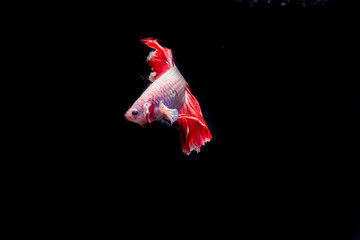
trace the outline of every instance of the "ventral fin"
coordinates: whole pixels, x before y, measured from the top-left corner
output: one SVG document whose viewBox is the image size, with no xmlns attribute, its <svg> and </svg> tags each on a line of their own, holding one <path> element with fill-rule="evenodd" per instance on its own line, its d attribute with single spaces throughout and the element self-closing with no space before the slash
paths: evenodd
<svg viewBox="0 0 360 240">
<path fill-rule="evenodd" d="M 149 102 L 146 102 L 143 106 L 144 112 L 144 116 L 148 123 L 150 124 L 151 122 L 151 120 L 154 114 L 154 105 Z"/>
<path fill-rule="evenodd" d="M 166 117 L 170 122 L 172 125 L 178 118 L 178 110 L 176 109 L 171 109 L 165 106 L 163 102 L 161 101 L 159 106 L 158 111 Z"/>
</svg>

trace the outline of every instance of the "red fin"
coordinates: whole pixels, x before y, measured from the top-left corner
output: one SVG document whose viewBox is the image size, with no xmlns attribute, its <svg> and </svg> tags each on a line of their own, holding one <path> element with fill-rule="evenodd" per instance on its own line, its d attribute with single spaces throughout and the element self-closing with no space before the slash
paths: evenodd
<svg viewBox="0 0 360 240">
<path fill-rule="evenodd" d="M 211 140 L 211 135 L 204 119 L 202 115 L 200 107 L 198 102 L 194 96 L 191 94 L 188 84 L 186 87 L 186 97 L 185 102 L 179 110 L 179 114 L 178 119 L 175 125 L 179 130 L 180 134 L 180 141 L 183 152 L 189 155 L 191 151 L 195 150 L 199 152 L 202 145 Z"/>
<path fill-rule="evenodd" d="M 153 73 L 150 74 L 150 81 L 154 81 L 158 78 L 164 73 L 172 67 L 174 66 L 174 63 L 172 57 L 172 53 L 170 49 L 163 47 L 159 44 L 157 39 L 149 38 L 145 38 L 147 39 L 141 39 L 140 41 L 149 47 L 155 49 L 155 51 L 150 53 L 147 59 L 148 64 L 152 67 Z"/>
</svg>

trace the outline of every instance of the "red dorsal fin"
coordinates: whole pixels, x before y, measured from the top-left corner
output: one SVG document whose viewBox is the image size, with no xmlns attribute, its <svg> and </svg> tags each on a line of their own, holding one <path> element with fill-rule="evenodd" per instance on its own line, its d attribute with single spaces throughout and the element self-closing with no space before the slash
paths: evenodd
<svg viewBox="0 0 360 240">
<path fill-rule="evenodd" d="M 172 53 L 170 49 L 161 46 L 158 42 L 159 40 L 152 38 L 144 38 L 146 39 L 141 39 L 140 41 L 149 47 L 155 49 L 155 51 L 149 53 L 149 55 L 147 59 L 148 64 L 152 67 L 153 72 L 150 74 L 149 79 L 152 82 L 156 80 L 158 78 L 164 73 L 172 67 L 174 66 L 174 63 L 172 57 Z"/>
<path fill-rule="evenodd" d="M 180 141 L 183 152 L 189 155 L 191 151 L 195 150 L 199 152 L 202 145 L 211 140 L 211 135 L 206 123 L 202 115 L 201 110 L 199 104 L 197 100 L 191 93 L 188 84 L 186 87 L 185 102 L 179 110 L 178 120 L 175 122 L 175 126 L 179 129 L 180 137 Z"/>
</svg>

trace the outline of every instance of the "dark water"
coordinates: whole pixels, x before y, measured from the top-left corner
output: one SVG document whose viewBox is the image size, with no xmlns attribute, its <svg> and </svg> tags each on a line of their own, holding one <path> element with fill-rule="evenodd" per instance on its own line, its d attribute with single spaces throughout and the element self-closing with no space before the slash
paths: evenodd
<svg viewBox="0 0 360 240">
<path fill-rule="evenodd" d="M 177 236 L 256 239 L 266 238 L 307 239 L 355 239 L 355 229 L 359 219 L 358 193 L 359 101 L 357 62 L 359 43 L 355 28 L 356 16 L 352 7 L 343 2 L 331 1 L 329 5 L 307 7 L 271 5 L 252 6 L 234 1 L 223 1 L 199 4 L 180 2 L 134 2 L 119 4 L 89 4 L 70 6 L 36 6 L 30 21 L 25 21 L 30 81 L 25 82 L 24 89 L 34 101 L 27 102 L 35 119 L 28 129 L 29 154 L 34 160 L 30 162 L 23 160 L 19 164 L 30 180 L 24 187 L 42 208 L 46 209 L 45 220 L 56 218 L 58 222 L 47 221 L 46 226 L 40 225 L 34 230 L 45 231 L 50 238 L 58 235 L 77 238 L 119 239 L 129 235 L 139 238 L 161 236 L 171 239 Z M 181 152 L 177 130 L 157 122 L 146 129 L 125 121 L 123 115 L 148 84 L 141 76 L 147 75 L 150 69 L 145 62 L 149 49 L 138 42 L 141 37 L 153 37 L 165 40 L 164 44 L 173 50 L 175 61 L 199 101 L 214 139 L 199 152 L 187 157 Z"/>
</svg>

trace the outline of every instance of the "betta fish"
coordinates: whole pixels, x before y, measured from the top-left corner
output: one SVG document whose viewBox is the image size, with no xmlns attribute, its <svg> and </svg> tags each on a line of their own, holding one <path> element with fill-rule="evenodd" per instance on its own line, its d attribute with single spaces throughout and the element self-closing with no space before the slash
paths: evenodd
<svg viewBox="0 0 360 240">
<path fill-rule="evenodd" d="M 149 47 L 156 50 L 150 52 L 146 60 L 152 69 L 149 78 L 151 83 L 147 88 L 128 110 L 125 114 L 125 118 L 129 121 L 136 123 L 144 127 L 145 125 L 157 120 L 164 120 L 168 122 L 179 130 L 180 142 L 182 150 L 185 154 L 189 155 L 193 150 L 200 151 L 201 146 L 210 141 L 212 137 L 203 116 L 197 99 L 193 96 L 187 83 L 174 63 L 171 49 L 163 47 L 159 44 L 157 39 L 149 38 L 139 40 Z"/>
</svg>

